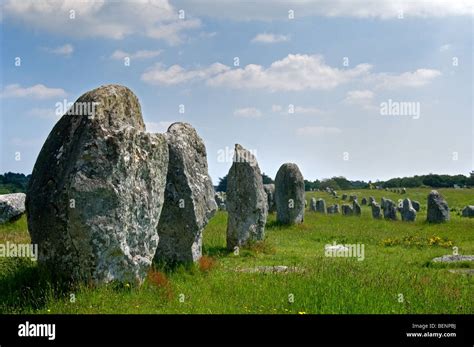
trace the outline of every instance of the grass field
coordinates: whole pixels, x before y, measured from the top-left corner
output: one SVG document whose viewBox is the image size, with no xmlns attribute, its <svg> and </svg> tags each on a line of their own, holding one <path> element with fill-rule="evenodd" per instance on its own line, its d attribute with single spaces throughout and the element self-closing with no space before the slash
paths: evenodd
<svg viewBox="0 0 474 347">
<path fill-rule="evenodd" d="M 81 287 L 73 290 L 56 290 L 38 269 L 35 263 L 25 259 L 11 258 L 0 259 L 0 313 L 7 313 L 266 313 L 270 314 L 369 313 L 474 313 L 474 283 L 472 275 L 449 272 L 453 268 L 474 268 L 473 262 L 453 265 L 440 265 L 430 262 L 435 257 L 453 253 L 453 246 L 458 247 L 459 254 L 474 254 L 474 219 L 462 218 L 455 211 L 451 212 L 451 222 L 438 225 L 426 224 L 426 199 L 430 189 L 409 189 L 406 195 L 382 191 L 367 190 L 341 191 L 338 195 L 356 193 L 359 198 L 373 196 L 379 201 L 382 196 L 396 201 L 407 196 L 422 203 L 422 208 L 415 223 L 371 219 L 370 207 L 362 206 L 362 216 L 323 215 L 306 211 L 304 224 L 289 227 L 277 225 L 274 214 L 269 216 L 266 232 L 266 240 L 236 254 L 225 251 L 226 212 L 218 212 L 204 231 L 203 260 L 194 266 L 170 270 L 158 269 L 153 270 L 141 288 L 109 285 L 98 288 Z M 335 242 L 345 244 L 364 244 L 365 259 L 324 257 L 324 246 Z M 16 222 L 0 227 L 0 242 L 29 242 L 25 216 Z M 467 204 L 474 204 L 474 190 L 439 189 L 451 207 L 460 210 Z M 296 267 L 301 271 L 290 273 L 243 273 L 235 270 L 263 265 L 283 265 Z M 323 196 L 327 205 L 342 200 L 334 199 L 324 192 L 307 192 L 306 199 Z"/>
</svg>

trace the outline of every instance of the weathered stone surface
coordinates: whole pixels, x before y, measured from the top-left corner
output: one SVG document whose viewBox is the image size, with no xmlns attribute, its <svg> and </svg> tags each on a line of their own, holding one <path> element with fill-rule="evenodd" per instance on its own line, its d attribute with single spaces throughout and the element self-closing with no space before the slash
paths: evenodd
<svg viewBox="0 0 474 347">
<path fill-rule="evenodd" d="M 312 197 L 310 200 L 310 204 L 309 205 L 310 211 L 314 211 L 315 212 L 317 211 L 316 202 L 316 198 Z"/>
<path fill-rule="evenodd" d="M 373 201 L 371 205 L 372 214 L 373 218 L 377 219 L 381 219 L 382 217 L 382 213 L 381 206 L 374 201 Z"/>
<path fill-rule="evenodd" d="M 427 211 L 427 221 L 431 223 L 439 223 L 449 221 L 450 217 L 448 205 L 446 201 L 436 190 L 432 190 L 428 196 Z"/>
<path fill-rule="evenodd" d="M 401 214 L 402 221 L 415 221 L 417 215 L 416 211 L 412 206 L 411 200 L 407 198 L 406 197 L 403 201 L 402 205 Z"/>
<path fill-rule="evenodd" d="M 474 255 L 445 255 L 443 256 L 432 259 L 433 262 L 449 262 L 447 263 L 454 262 L 461 262 L 474 261 Z"/>
<path fill-rule="evenodd" d="M 364 196 L 361 200 L 361 205 L 367 205 L 367 200 Z"/>
<path fill-rule="evenodd" d="M 267 195 L 268 213 L 272 213 L 276 211 L 275 198 L 275 185 L 273 184 L 264 184 L 264 190 Z"/>
<path fill-rule="evenodd" d="M 465 207 L 464 208 L 462 211 L 462 217 L 474 218 L 474 205 L 469 205 Z"/>
<path fill-rule="evenodd" d="M 354 215 L 353 214 L 353 209 L 350 205 L 344 204 L 342 206 L 342 214 L 348 216 Z"/>
<path fill-rule="evenodd" d="M 275 181 L 275 200 L 277 212 L 277 221 L 284 224 L 302 223 L 304 218 L 305 197 L 304 184 L 304 179 L 297 165 L 292 163 L 285 163 L 278 170 Z"/>
<path fill-rule="evenodd" d="M 412 200 L 411 203 L 412 203 L 412 207 L 414 208 L 416 212 L 419 212 L 420 210 L 420 203 L 418 201 Z"/>
<path fill-rule="evenodd" d="M 154 259 L 158 262 L 164 262 L 169 264 L 198 261 L 202 255 L 202 231 L 216 211 L 217 207 L 214 197 L 214 190 L 208 170 L 206 149 L 204 143 L 195 130 L 190 124 L 177 122 L 170 125 L 165 135 L 169 152 L 169 159 L 164 202 L 158 226 L 159 243 Z"/>
<path fill-rule="evenodd" d="M 317 212 L 325 214 L 326 212 L 326 205 L 325 201 L 321 198 L 316 201 L 316 210 Z"/>
<path fill-rule="evenodd" d="M 390 220 L 397 220 L 396 209 L 396 205 L 393 201 L 389 199 L 385 199 L 383 209 L 384 218 Z"/>
<path fill-rule="evenodd" d="M 264 190 L 261 173 L 256 158 L 247 150 L 237 143 L 235 147 L 233 163 L 229 171 L 227 181 L 227 209 L 228 213 L 227 234 L 227 247 L 230 251 L 236 247 L 246 246 L 250 241 L 264 240 L 265 225 L 267 217 L 267 196 Z"/>
<path fill-rule="evenodd" d="M 354 201 L 353 199 L 353 205 L 352 207 L 354 215 L 359 216 L 361 215 L 361 207 L 358 202 L 356 198 Z"/>
<path fill-rule="evenodd" d="M 337 204 L 333 204 L 335 205 L 329 206 L 327 208 L 327 213 L 330 214 L 338 214 L 339 212 L 339 205 Z"/>
<path fill-rule="evenodd" d="M 158 245 L 157 227 L 162 208 L 168 167 L 168 147 L 164 135 L 146 133 L 137 97 L 126 87 L 115 85 L 107 85 L 86 93 L 77 100 L 75 105 L 89 105 L 89 112 L 82 113 L 73 105 L 74 113 L 64 115 L 56 124 L 45 142 L 37 159 L 28 188 L 26 202 L 29 230 L 32 242 L 38 244 L 39 262 L 47 267 L 53 275 L 70 281 L 105 282 L 114 281 L 140 283 L 144 280 Z"/>
<path fill-rule="evenodd" d="M 9 194 L 0 195 L 0 224 L 8 222 L 13 221 L 21 217 L 21 216 L 25 211 L 25 201 L 26 195 L 23 193 L 15 193 Z"/>
</svg>

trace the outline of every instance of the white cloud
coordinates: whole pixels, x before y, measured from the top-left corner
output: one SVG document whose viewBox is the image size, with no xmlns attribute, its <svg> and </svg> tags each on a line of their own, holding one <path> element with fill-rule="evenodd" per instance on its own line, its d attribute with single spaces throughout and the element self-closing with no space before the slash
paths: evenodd
<svg viewBox="0 0 474 347">
<path fill-rule="evenodd" d="M 166 132 L 170 125 L 174 123 L 175 122 L 169 121 L 160 121 L 158 122 L 145 122 L 145 124 L 147 132 L 152 133 L 162 133 Z"/>
<path fill-rule="evenodd" d="M 207 16 L 219 18 L 229 18 L 235 20 L 262 20 L 266 21 L 273 20 L 288 20 L 288 9 L 294 10 L 295 18 L 315 16 L 332 17 L 349 17 L 364 18 L 397 19 L 401 10 L 404 17 L 440 17 L 472 15 L 473 9 L 472 0 L 458 0 L 454 1 L 446 0 L 388 0 L 384 1 L 366 0 L 314 0 L 298 1 L 284 0 L 278 1 L 270 0 L 248 1 L 226 1 L 204 0 L 197 1 L 181 0 L 174 0 L 173 3 L 179 8 L 186 8 L 187 12 L 197 16 Z"/>
<path fill-rule="evenodd" d="M 368 90 L 354 90 L 348 92 L 345 99 L 344 98 L 344 102 L 352 105 L 356 105 L 360 106 L 365 109 L 371 109 L 375 107 L 373 104 L 374 93 L 372 91 Z"/>
<path fill-rule="evenodd" d="M 290 37 L 286 35 L 277 35 L 269 33 L 263 33 L 256 35 L 251 41 L 251 42 L 258 43 L 275 43 L 289 41 Z"/>
<path fill-rule="evenodd" d="M 74 47 L 70 44 L 65 44 L 65 45 L 54 48 L 46 48 L 47 51 L 51 53 L 60 55 L 69 56 L 74 52 Z"/>
<path fill-rule="evenodd" d="M 442 52 L 449 50 L 451 47 L 451 45 L 450 44 L 445 44 L 441 46 L 440 47 L 439 49 L 441 53 Z"/>
<path fill-rule="evenodd" d="M 121 60 L 125 58 L 125 57 L 129 57 L 131 59 L 145 59 L 152 58 L 156 57 L 161 54 L 162 50 L 154 50 L 156 51 L 148 50 L 140 50 L 133 53 L 128 53 L 124 51 L 120 50 L 115 50 L 117 51 L 114 51 L 110 58 L 116 60 Z"/>
<path fill-rule="evenodd" d="M 11 84 L 6 86 L 3 90 L 0 95 L 5 98 L 28 97 L 39 99 L 43 99 L 57 97 L 63 97 L 67 95 L 67 94 L 63 89 L 59 88 L 51 88 L 47 87 L 42 84 L 38 84 L 30 87 L 22 87 L 18 84 Z"/>
<path fill-rule="evenodd" d="M 380 73 L 376 75 L 372 76 L 372 78 L 376 83 L 376 88 L 383 89 L 396 89 L 410 87 L 414 88 L 423 86 L 429 83 L 434 79 L 441 75 L 441 71 L 430 69 L 418 69 L 413 72 L 405 72 L 398 75 L 384 73 Z"/>
<path fill-rule="evenodd" d="M 343 69 L 333 68 L 326 64 L 321 55 L 312 55 L 290 54 L 282 60 L 275 61 L 267 69 L 260 65 L 250 64 L 244 68 L 232 69 L 228 69 L 223 72 L 216 75 L 207 81 L 209 85 L 217 87 L 222 86 L 239 89 L 239 88 L 252 89 L 263 89 L 273 91 L 298 91 L 310 89 L 319 90 L 329 90 L 362 76 L 367 75 L 371 68 L 369 64 L 361 64 L 352 69 Z"/>
<path fill-rule="evenodd" d="M 272 112 L 281 114 L 282 115 L 294 114 L 307 115 L 317 115 L 324 114 L 327 112 L 315 107 L 308 107 L 298 106 L 292 105 L 291 110 L 292 108 L 293 113 L 290 113 L 290 105 L 284 107 L 281 105 L 272 105 Z"/>
<path fill-rule="evenodd" d="M 305 127 L 301 127 L 296 130 L 297 135 L 304 136 L 312 136 L 331 135 L 336 135 L 342 133 L 342 130 L 338 128 L 334 127 L 314 126 L 309 126 Z"/>
<path fill-rule="evenodd" d="M 219 63 L 215 63 L 205 68 L 199 68 L 192 70 L 187 70 L 178 65 L 174 65 L 166 69 L 161 63 L 157 63 L 142 74 L 141 78 L 144 82 L 155 85 L 174 85 L 199 80 L 204 80 L 223 72 L 229 70 L 229 67 Z"/>
<path fill-rule="evenodd" d="M 42 119 L 48 119 L 57 120 L 62 116 L 56 114 L 56 110 L 52 108 L 34 108 L 28 111 L 28 115 L 34 117 Z"/>
<path fill-rule="evenodd" d="M 4 21 L 12 21 L 20 25 L 33 28 L 75 37 L 99 37 L 111 39 L 120 39 L 135 34 L 164 40 L 171 44 L 182 43 L 184 31 L 200 27 L 200 21 L 187 15 L 185 19 L 178 19 L 178 11 L 165 0 L 106 1 L 102 0 L 61 0 L 49 1 L 27 0 L 6 0 L 2 6 Z M 70 18 L 73 10 L 74 19 Z"/>
<path fill-rule="evenodd" d="M 239 117 L 250 118 L 258 118 L 262 116 L 262 115 L 261 111 L 256 108 L 250 107 L 248 108 L 241 108 L 234 111 L 234 115 Z"/>
</svg>

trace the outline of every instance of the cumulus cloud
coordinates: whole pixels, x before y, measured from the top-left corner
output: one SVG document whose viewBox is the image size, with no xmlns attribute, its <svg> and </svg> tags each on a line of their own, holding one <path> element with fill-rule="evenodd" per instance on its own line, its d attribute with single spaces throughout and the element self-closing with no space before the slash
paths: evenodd
<svg viewBox="0 0 474 347">
<path fill-rule="evenodd" d="M 51 53 L 59 55 L 70 56 L 74 51 L 74 47 L 70 44 L 65 44 L 65 45 L 53 48 L 46 48 L 47 51 Z"/>
<path fill-rule="evenodd" d="M 277 43 L 282 42 L 289 41 L 290 37 L 286 35 L 279 35 L 268 33 L 263 33 L 256 35 L 251 41 L 251 42 L 258 43 Z"/>
<path fill-rule="evenodd" d="M 297 135 L 304 136 L 312 136 L 331 135 L 336 135 L 342 133 L 342 130 L 338 128 L 334 127 L 316 126 L 308 126 L 306 127 L 301 127 L 296 130 Z"/>
<path fill-rule="evenodd" d="M 258 109 L 253 107 L 248 107 L 250 108 L 241 108 L 234 111 L 234 115 L 238 117 L 251 118 L 258 118 L 262 116 L 262 112 Z"/>
<path fill-rule="evenodd" d="M 376 81 L 376 88 L 383 89 L 415 88 L 423 86 L 429 83 L 434 79 L 440 76 L 441 72 L 437 70 L 429 69 L 418 69 L 413 72 L 405 72 L 397 75 L 395 74 L 379 73 L 371 78 Z"/>
<path fill-rule="evenodd" d="M 116 60 L 121 60 L 125 58 L 125 57 L 129 57 L 131 59 L 145 59 L 152 58 L 156 57 L 161 54 L 162 50 L 140 50 L 133 53 L 128 53 L 124 51 L 120 50 L 115 50 L 117 51 L 114 51 L 110 58 Z"/>
<path fill-rule="evenodd" d="M 161 63 L 157 63 L 142 74 L 141 77 L 142 81 L 154 85 L 174 85 L 182 83 L 200 80 L 204 80 L 230 69 L 229 67 L 219 63 L 214 63 L 208 67 L 189 70 L 187 70 L 178 65 L 174 65 L 166 69 Z"/>
<path fill-rule="evenodd" d="M 33 86 L 29 87 L 22 87 L 18 84 L 10 84 L 5 87 L 2 91 L 0 95 L 4 98 L 16 98 L 29 97 L 39 99 L 44 99 L 56 97 L 63 97 L 67 95 L 67 94 L 63 89 L 59 88 L 49 88 L 42 84 L 37 84 Z"/>
<path fill-rule="evenodd" d="M 62 0 L 48 1 L 26 0 L 19 1 L 15 0 L 7 0 L 2 4 L 3 21 L 11 21 L 24 26 L 64 35 L 83 37 L 99 37 L 111 39 L 120 39 L 133 34 L 164 40 L 171 44 L 182 43 L 184 31 L 200 27 L 200 20 L 193 18 L 179 19 L 177 10 L 166 0 L 152 0 L 116 1 L 90 0 L 86 1 L 78 0 Z"/>
<path fill-rule="evenodd" d="M 272 105 L 272 112 L 281 114 L 282 115 L 294 114 L 299 115 L 316 115 L 325 114 L 326 112 L 316 107 L 305 107 L 301 106 L 289 105 L 284 107 L 281 105 L 274 105 L 276 104 Z"/>
<path fill-rule="evenodd" d="M 373 104 L 374 93 L 372 91 L 368 90 L 354 90 L 348 92 L 345 99 L 344 98 L 344 102 L 353 105 L 357 105 L 365 109 L 371 109 L 375 107 Z"/>
</svg>

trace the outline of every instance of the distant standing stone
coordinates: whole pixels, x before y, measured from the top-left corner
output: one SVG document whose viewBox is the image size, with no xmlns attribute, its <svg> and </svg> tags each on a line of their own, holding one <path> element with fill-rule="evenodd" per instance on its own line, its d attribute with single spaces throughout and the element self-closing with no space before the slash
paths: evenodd
<svg viewBox="0 0 474 347">
<path fill-rule="evenodd" d="M 314 211 L 315 212 L 317 211 L 316 204 L 316 199 L 317 198 L 313 197 L 310 199 L 310 203 L 309 205 L 310 211 Z"/>
<path fill-rule="evenodd" d="M 348 216 L 354 215 L 353 214 L 353 209 L 350 205 L 344 204 L 342 206 L 342 214 Z"/>
<path fill-rule="evenodd" d="M 342 196 L 342 200 L 346 200 L 347 198 L 347 194 L 343 194 Z"/>
<path fill-rule="evenodd" d="M 474 205 L 467 205 L 462 211 L 462 217 L 474 218 Z"/>
<path fill-rule="evenodd" d="M 264 190 L 267 195 L 268 211 L 268 213 L 272 213 L 276 211 L 275 198 L 275 185 L 273 184 L 264 184 Z"/>
<path fill-rule="evenodd" d="M 401 212 L 402 221 L 415 221 L 416 217 L 416 211 L 412 206 L 410 199 L 406 198 L 403 200 Z"/>
<path fill-rule="evenodd" d="M 357 200 L 357 196 L 355 195 L 350 195 L 349 198 L 349 202 L 353 202 L 353 201 Z"/>
<path fill-rule="evenodd" d="M 330 214 L 338 214 L 339 212 L 339 205 L 337 204 L 333 204 L 335 205 L 329 206 L 327 208 L 327 213 Z"/>
<path fill-rule="evenodd" d="M 412 206 L 415 210 L 415 211 L 419 212 L 420 210 L 420 203 L 417 201 L 413 200 L 412 202 L 411 200 Z"/>
<path fill-rule="evenodd" d="M 395 203 L 391 200 L 389 199 L 385 199 L 383 210 L 384 212 L 384 218 L 390 220 L 397 220 L 396 212 L 396 210 L 397 212 Z"/>
<path fill-rule="evenodd" d="M 371 204 L 375 202 L 375 198 L 371 196 L 369 198 L 368 205 L 373 205 Z"/>
<path fill-rule="evenodd" d="M 353 199 L 353 207 L 352 205 L 354 215 L 359 216 L 361 215 L 361 207 L 358 202 L 356 198 L 354 201 Z"/>
<path fill-rule="evenodd" d="M 431 223 L 439 223 L 449 221 L 450 217 L 448 205 L 446 201 L 436 190 L 432 190 L 428 196 L 427 211 L 427 221 Z"/>
<path fill-rule="evenodd" d="M 284 224 L 302 223 L 304 218 L 305 199 L 304 180 L 302 175 L 297 165 L 292 163 L 285 163 L 280 168 L 277 173 L 275 180 L 275 200 L 277 212 L 277 221 Z"/>
<path fill-rule="evenodd" d="M 326 212 L 326 206 L 325 201 L 321 198 L 316 201 L 316 210 L 317 212 L 325 214 Z"/>
<path fill-rule="evenodd" d="M 247 245 L 249 241 L 264 240 L 264 230 L 267 217 L 267 197 L 263 185 L 261 173 L 256 158 L 247 150 L 240 145 L 235 144 L 234 159 L 227 178 L 227 209 L 228 213 L 227 236 L 227 249 L 231 250 L 235 248 Z"/>
<path fill-rule="evenodd" d="M 13 221 L 21 217 L 21 216 L 25 211 L 25 201 L 26 195 L 23 193 L 15 193 L 9 194 L 0 195 L 0 224 L 8 222 Z"/>
<path fill-rule="evenodd" d="M 382 217 L 381 208 L 379 204 L 378 205 L 375 201 L 371 204 L 372 214 L 373 218 L 376 219 L 381 219 Z"/>
<path fill-rule="evenodd" d="M 364 196 L 361 200 L 361 205 L 367 205 L 367 200 Z"/>
</svg>

